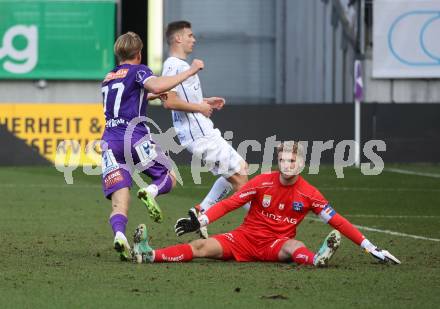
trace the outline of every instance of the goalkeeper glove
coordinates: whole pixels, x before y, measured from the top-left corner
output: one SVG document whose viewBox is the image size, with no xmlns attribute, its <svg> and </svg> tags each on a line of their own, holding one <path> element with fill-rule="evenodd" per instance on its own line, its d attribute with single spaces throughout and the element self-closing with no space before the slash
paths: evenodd
<svg viewBox="0 0 440 309">
<path fill-rule="evenodd" d="M 372 250 L 370 251 L 366 251 L 368 252 L 375 258 L 377 259 L 381 262 L 386 263 L 390 262 L 394 264 L 401 264 L 400 260 L 399 260 L 389 252 L 387 250 L 383 250 L 376 247 Z"/>
<path fill-rule="evenodd" d="M 189 217 L 187 218 L 182 218 L 178 219 L 175 225 L 175 233 L 179 236 L 183 235 L 183 234 L 196 231 L 200 229 L 200 223 L 197 217 L 196 210 L 192 207 L 188 212 Z"/>
</svg>

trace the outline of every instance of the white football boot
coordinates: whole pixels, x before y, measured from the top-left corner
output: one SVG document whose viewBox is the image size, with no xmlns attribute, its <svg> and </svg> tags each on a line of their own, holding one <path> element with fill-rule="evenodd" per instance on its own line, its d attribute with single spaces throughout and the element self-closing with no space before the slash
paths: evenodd
<svg viewBox="0 0 440 309">
<path fill-rule="evenodd" d="M 325 239 L 317 254 L 315 255 L 313 263 L 315 266 L 322 267 L 328 266 L 329 261 L 339 247 L 341 242 L 341 236 L 338 230 L 332 230 Z"/>
</svg>

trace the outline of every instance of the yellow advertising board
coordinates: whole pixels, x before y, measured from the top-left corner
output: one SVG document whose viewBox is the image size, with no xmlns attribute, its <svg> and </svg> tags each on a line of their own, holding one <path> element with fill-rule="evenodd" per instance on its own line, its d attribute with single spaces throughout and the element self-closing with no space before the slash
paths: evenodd
<svg viewBox="0 0 440 309">
<path fill-rule="evenodd" d="M 98 142 L 101 138 L 105 123 L 102 104 L 98 103 L 88 104 L 42 104 L 38 103 L 28 104 L 15 103 L 13 104 L 0 104 L 0 124 L 5 125 L 10 132 L 27 143 L 31 147 L 37 150 L 45 158 L 54 163 L 56 162 L 57 152 L 58 147 L 58 160 L 72 160 L 72 155 L 80 165 L 100 165 L 100 158 Z"/>
</svg>

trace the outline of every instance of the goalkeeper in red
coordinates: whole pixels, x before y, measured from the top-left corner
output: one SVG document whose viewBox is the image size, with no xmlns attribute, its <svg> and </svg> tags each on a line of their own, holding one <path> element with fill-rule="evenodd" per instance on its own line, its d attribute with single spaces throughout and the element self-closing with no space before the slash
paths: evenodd
<svg viewBox="0 0 440 309">
<path fill-rule="evenodd" d="M 291 142 L 286 142 L 277 147 L 279 171 L 257 176 L 248 182 L 237 192 L 229 198 L 214 205 L 198 218 L 194 209 L 189 210 L 189 217 L 179 219 L 174 227 L 178 236 L 194 231 L 215 221 L 229 212 L 238 208 L 249 202 L 252 203 L 250 209 L 242 224 L 231 232 L 215 235 L 207 239 L 199 239 L 187 244 L 182 244 L 154 250 L 150 247 L 147 241 L 147 231 L 144 224 L 139 225 L 134 234 L 134 257 L 138 263 L 147 262 L 183 262 L 190 261 L 195 258 L 210 258 L 224 260 L 233 260 L 241 262 L 261 261 L 272 262 L 289 262 L 317 266 L 326 266 L 340 244 L 342 234 L 381 261 L 400 265 L 400 261 L 387 251 L 380 249 L 373 244 L 355 227 L 346 219 L 337 213 L 319 191 L 299 175 L 304 166 L 304 157 L 297 143 Z M 310 210 L 335 229 L 328 235 L 317 253 L 311 251 L 300 241 L 295 239 L 296 229 Z"/>
</svg>

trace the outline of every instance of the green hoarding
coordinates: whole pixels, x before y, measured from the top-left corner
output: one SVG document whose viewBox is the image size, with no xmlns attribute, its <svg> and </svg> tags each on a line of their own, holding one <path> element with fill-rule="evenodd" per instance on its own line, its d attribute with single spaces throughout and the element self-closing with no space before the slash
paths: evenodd
<svg viewBox="0 0 440 309">
<path fill-rule="evenodd" d="M 0 79 L 101 79 L 114 65 L 113 46 L 115 33 L 115 0 L 96 0 L 92 1 L 78 0 L 74 1 L 64 0 L 0 0 Z"/>
</svg>

